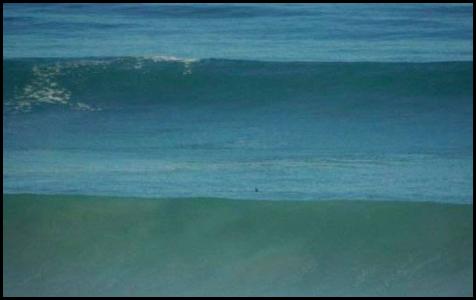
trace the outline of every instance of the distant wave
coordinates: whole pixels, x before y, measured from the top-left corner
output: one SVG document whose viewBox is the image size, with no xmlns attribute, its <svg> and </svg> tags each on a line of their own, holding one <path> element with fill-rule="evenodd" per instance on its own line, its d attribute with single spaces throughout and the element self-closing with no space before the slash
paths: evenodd
<svg viewBox="0 0 476 300">
<path fill-rule="evenodd" d="M 472 62 L 404 63 L 373 63 L 275 62 L 211 59 L 198 59 L 159 55 L 149 55 L 138 57 L 59 59 L 4 59 L 4 103 L 4 110 L 8 112 L 29 112 L 51 108 L 92 111 L 135 105 L 153 105 L 164 102 L 202 102 L 231 101 L 247 103 L 290 101 L 318 101 L 324 110 L 330 108 L 329 112 L 343 109 L 351 104 L 350 99 L 361 99 L 353 105 L 353 109 L 386 105 L 403 107 L 410 104 L 413 109 L 424 106 L 444 107 L 444 103 L 437 99 L 456 101 L 463 96 L 472 96 Z M 330 103 L 330 99 L 340 99 Z"/>
</svg>

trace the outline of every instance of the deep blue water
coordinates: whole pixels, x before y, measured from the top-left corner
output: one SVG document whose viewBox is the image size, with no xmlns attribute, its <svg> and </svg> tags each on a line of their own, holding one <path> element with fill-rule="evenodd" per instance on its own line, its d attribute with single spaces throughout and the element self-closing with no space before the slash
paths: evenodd
<svg viewBox="0 0 476 300">
<path fill-rule="evenodd" d="M 19 5 L 4 5 L 3 176 L 4 192 L 155 196 L 214 196 L 236 198 L 279 199 L 357 199 L 473 202 L 473 124 L 472 5 L 375 5 L 125 5 Z"/>
<path fill-rule="evenodd" d="M 3 25 L 4 57 L 56 57 L 165 55 L 194 58 L 217 58 L 281 61 L 425 61 L 473 60 L 473 4 L 255 4 L 108 4 L 102 5 L 80 4 L 4 4 Z"/>
</svg>

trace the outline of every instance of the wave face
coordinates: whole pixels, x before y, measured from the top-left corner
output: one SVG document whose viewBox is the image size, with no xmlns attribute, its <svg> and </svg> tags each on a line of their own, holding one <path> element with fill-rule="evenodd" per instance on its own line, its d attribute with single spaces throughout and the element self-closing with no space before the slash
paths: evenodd
<svg viewBox="0 0 476 300">
<path fill-rule="evenodd" d="M 89 59 L 17 59 L 4 61 L 4 104 L 8 110 L 27 111 L 35 107 L 55 105 L 76 109 L 96 107 L 114 109 L 138 105 L 160 105 L 172 102 L 187 103 L 208 103 L 219 102 L 223 104 L 262 105 L 295 99 L 296 104 L 310 102 L 321 109 L 335 110 L 342 109 L 368 110 L 385 106 L 387 110 L 394 109 L 401 111 L 441 110 L 459 108 L 472 112 L 472 103 L 466 100 L 472 94 L 472 63 L 464 62 L 428 63 L 424 64 L 410 63 L 287 63 L 207 59 L 203 60 L 187 59 L 164 56 Z M 327 99 L 341 97 L 338 103 Z"/>
<path fill-rule="evenodd" d="M 327 202 L 234 201 L 225 199 L 130 199 L 74 196 L 3 195 L 3 291 L 6 296 L 367 296 L 473 296 L 473 206 L 429 203 L 333 201 Z"/>
<path fill-rule="evenodd" d="M 4 59 L 4 128 L 4 192 L 74 193 L 108 195 L 163 196 L 204 196 L 269 199 L 379 199 L 472 202 L 472 117 L 473 109 L 472 62 L 412 63 L 335 63 L 271 62 L 207 59 L 199 60 L 163 56 L 75 59 Z"/>
</svg>

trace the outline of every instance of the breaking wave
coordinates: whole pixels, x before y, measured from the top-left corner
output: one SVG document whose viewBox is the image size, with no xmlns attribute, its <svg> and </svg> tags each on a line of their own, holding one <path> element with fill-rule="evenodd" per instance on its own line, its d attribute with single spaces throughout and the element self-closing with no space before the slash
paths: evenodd
<svg viewBox="0 0 476 300">
<path fill-rule="evenodd" d="M 154 105 L 166 102 L 191 102 L 195 103 L 228 102 L 242 103 L 246 105 L 284 101 L 311 101 L 334 111 L 351 106 L 355 109 L 385 105 L 404 107 L 409 105 L 415 108 L 422 105 L 437 108 L 472 94 L 472 62 L 414 63 L 329 63 L 307 62 L 271 62 L 180 58 L 172 56 L 151 55 L 140 57 L 65 59 L 4 59 L 4 110 L 8 112 L 29 112 L 51 108 L 91 111 L 99 111 L 105 109 L 119 109 L 127 106 L 142 105 Z M 328 101 L 335 98 L 339 101 Z"/>
</svg>

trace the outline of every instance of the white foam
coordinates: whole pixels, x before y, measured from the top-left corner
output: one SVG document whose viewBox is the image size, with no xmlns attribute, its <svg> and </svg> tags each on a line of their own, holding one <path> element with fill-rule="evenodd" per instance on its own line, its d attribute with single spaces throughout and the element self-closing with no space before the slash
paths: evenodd
<svg viewBox="0 0 476 300">
<path fill-rule="evenodd" d="M 67 89 L 61 86 L 56 77 L 60 75 L 62 70 L 67 67 L 77 67 L 81 65 L 76 62 L 75 64 L 63 65 L 57 64 L 50 66 L 40 66 L 36 65 L 32 67 L 33 76 L 32 80 L 18 93 L 14 97 L 14 101 L 8 102 L 7 104 L 13 107 L 14 111 L 23 112 L 30 112 L 34 106 L 38 106 L 43 104 L 68 106 L 76 110 L 97 111 L 102 109 L 98 108 L 94 108 L 84 103 L 79 102 L 75 103 L 70 102 L 72 93 Z"/>
<path fill-rule="evenodd" d="M 148 59 L 153 61 L 154 62 L 162 62 L 166 61 L 173 62 L 177 62 L 192 63 L 198 61 L 198 59 L 190 58 L 180 58 L 175 56 L 159 55 L 151 55 L 149 56 L 143 56 L 144 59 Z"/>
<path fill-rule="evenodd" d="M 34 75 L 32 81 L 24 87 L 22 93 L 16 96 L 19 103 L 24 102 L 28 102 L 31 104 L 39 103 L 66 104 L 72 94 L 67 90 L 60 87 L 58 82 L 55 80 L 55 76 L 59 74 L 62 68 L 57 64 L 57 65 L 45 67 L 34 66 L 32 70 Z"/>
<path fill-rule="evenodd" d="M 192 74 L 192 64 L 198 61 L 199 61 L 199 59 L 191 58 L 182 58 L 174 56 L 160 55 L 152 55 L 148 56 L 144 56 L 141 58 L 151 60 L 156 63 L 159 62 L 179 62 L 184 64 L 184 69 L 182 73 L 182 75 L 186 76 Z"/>
<path fill-rule="evenodd" d="M 72 107 L 74 110 L 87 111 L 101 111 L 102 109 L 98 107 L 93 107 L 85 103 L 79 102 L 78 102 L 74 105 L 72 105 Z"/>
</svg>

